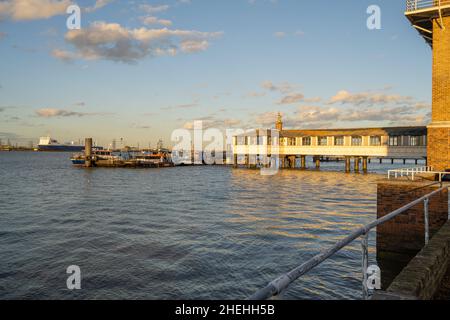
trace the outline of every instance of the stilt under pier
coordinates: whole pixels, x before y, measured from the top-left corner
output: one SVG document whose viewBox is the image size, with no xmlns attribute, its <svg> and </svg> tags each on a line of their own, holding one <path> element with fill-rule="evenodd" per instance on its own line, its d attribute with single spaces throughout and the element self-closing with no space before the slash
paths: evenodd
<svg viewBox="0 0 450 320">
<path fill-rule="evenodd" d="M 320 167 L 320 163 L 321 165 L 320 160 L 320 156 L 316 156 L 315 159 L 315 165 L 318 170 Z"/>
<path fill-rule="evenodd" d="M 348 156 L 346 156 L 345 159 L 345 172 L 348 173 L 351 171 L 351 158 Z"/>
<path fill-rule="evenodd" d="M 368 157 L 363 157 L 363 172 L 366 173 L 367 173 L 368 169 Z"/>
<path fill-rule="evenodd" d="M 306 169 L 306 156 L 302 155 L 301 156 L 301 169 Z"/>
<path fill-rule="evenodd" d="M 359 173 L 360 159 L 359 157 L 354 157 L 354 171 L 358 173 Z"/>
</svg>

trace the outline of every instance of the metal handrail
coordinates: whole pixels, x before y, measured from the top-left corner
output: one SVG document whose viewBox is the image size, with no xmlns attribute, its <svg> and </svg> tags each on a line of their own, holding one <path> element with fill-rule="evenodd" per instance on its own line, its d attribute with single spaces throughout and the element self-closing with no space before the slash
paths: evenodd
<svg viewBox="0 0 450 320">
<path fill-rule="evenodd" d="M 423 202 L 424 203 L 425 229 L 425 244 L 429 239 L 428 210 L 429 198 L 441 192 L 449 187 L 442 187 L 434 191 L 374 221 L 369 224 L 359 228 L 343 239 L 337 242 L 335 245 L 310 259 L 294 269 L 271 282 L 265 287 L 248 298 L 251 300 L 265 300 L 282 293 L 292 283 L 300 277 L 321 263 L 326 260 L 358 238 L 362 236 L 363 260 L 363 298 L 367 298 L 366 276 L 367 274 L 367 261 L 368 257 L 367 250 L 367 243 L 369 231 L 382 224 L 386 223 L 407 210 Z"/>
<path fill-rule="evenodd" d="M 410 168 L 394 169 L 388 170 L 388 179 L 391 179 L 393 176 L 395 179 L 400 178 L 406 176 L 406 177 L 410 177 L 413 181 L 417 175 L 425 173 L 428 174 L 433 174 L 437 176 L 439 182 L 442 182 L 443 178 L 448 175 L 450 175 L 450 172 L 436 171 L 433 170 L 433 167 L 429 166 L 426 166 L 422 167 L 416 167 Z"/>
<path fill-rule="evenodd" d="M 413 176 L 413 180 L 415 174 L 424 173 L 428 173 L 433 171 L 433 167 L 431 166 L 421 166 L 419 167 L 401 168 L 388 170 L 388 179 L 390 179 L 393 175 L 395 178 L 402 177 L 405 175 L 409 176 L 410 174 Z"/>
<path fill-rule="evenodd" d="M 436 7 L 439 7 L 443 5 L 450 5 L 450 0 L 407 0 L 406 6 L 406 10 L 407 12 L 425 9 Z"/>
</svg>

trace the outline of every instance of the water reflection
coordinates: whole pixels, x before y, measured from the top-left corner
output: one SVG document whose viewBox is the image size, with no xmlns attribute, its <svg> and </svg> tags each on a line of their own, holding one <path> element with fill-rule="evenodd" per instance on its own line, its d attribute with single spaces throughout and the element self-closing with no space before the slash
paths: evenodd
<svg viewBox="0 0 450 320">
<path fill-rule="evenodd" d="M 325 164 L 322 171 L 283 171 L 275 176 L 261 176 L 257 170 L 236 170 L 226 167 L 191 167 L 147 170 L 123 169 L 102 169 L 84 170 L 71 167 L 67 154 L 23 153 L 1 153 L 0 158 L 0 193 L 3 201 L 0 217 L 0 298 L 169 299 L 226 299 L 245 298 L 274 278 L 296 266 L 342 238 L 355 228 L 376 218 L 376 181 L 381 177 L 375 174 L 363 175 L 328 172 Z M 359 241 L 343 250 L 295 283 L 281 298 L 288 299 L 339 299 L 360 298 L 360 265 L 361 253 Z M 65 287 L 66 267 L 72 264 L 81 265 L 84 290 L 70 293 Z M 371 233 L 370 244 L 371 263 L 375 262 L 375 235 Z"/>
</svg>

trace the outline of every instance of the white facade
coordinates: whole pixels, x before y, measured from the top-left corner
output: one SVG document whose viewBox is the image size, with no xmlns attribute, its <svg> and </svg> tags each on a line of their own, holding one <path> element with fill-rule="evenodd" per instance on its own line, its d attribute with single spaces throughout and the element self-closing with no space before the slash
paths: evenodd
<svg viewBox="0 0 450 320">
<path fill-rule="evenodd" d="M 277 138 L 271 139 L 266 136 L 260 136 L 257 138 L 255 134 L 243 135 L 234 138 L 233 151 L 234 155 L 262 155 L 301 156 L 349 157 L 366 157 L 385 158 L 408 159 L 425 159 L 427 156 L 426 135 L 395 135 L 391 136 L 383 135 L 351 135 L 351 129 L 346 129 L 348 135 L 338 135 L 334 136 L 330 135 L 324 136 L 303 135 L 301 131 L 280 131 L 279 146 L 277 142 Z M 267 132 L 267 130 L 256 131 L 259 132 Z M 255 144 L 258 138 L 259 144 Z M 310 134 L 311 131 L 304 131 Z"/>
</svg>

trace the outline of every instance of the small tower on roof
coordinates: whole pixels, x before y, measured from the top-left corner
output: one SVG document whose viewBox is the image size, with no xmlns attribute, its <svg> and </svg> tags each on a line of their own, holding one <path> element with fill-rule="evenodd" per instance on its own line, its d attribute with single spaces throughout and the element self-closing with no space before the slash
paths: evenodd
<svg viewBox="0 0 450 320">
<path fill-rule="evenodd" d="M 277 120 L 275 126 L 276 130 L 281 131 L 283 130 L 283 127 L 282 116 L 280 112 L 278 112 Z"/>
</svg>

